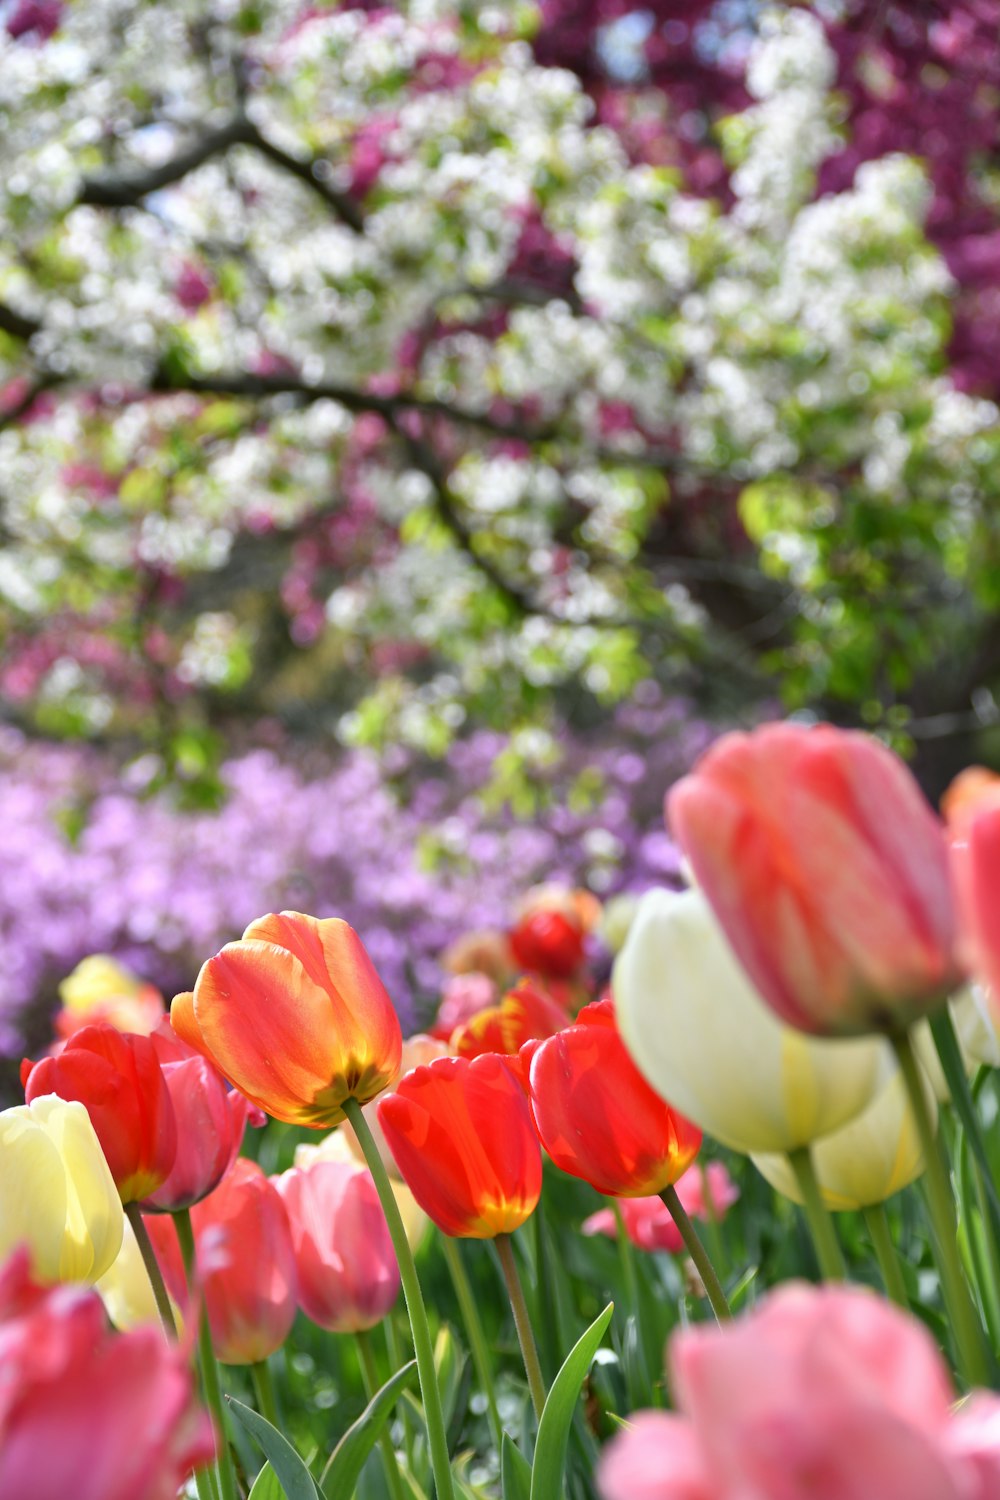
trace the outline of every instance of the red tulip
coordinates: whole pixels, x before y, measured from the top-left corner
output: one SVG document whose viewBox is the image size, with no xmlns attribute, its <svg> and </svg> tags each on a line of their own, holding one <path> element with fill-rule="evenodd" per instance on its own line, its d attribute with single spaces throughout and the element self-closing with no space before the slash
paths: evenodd
<svg viewBox="0 0 1000 1500">
<path fill-rule="evenodd" d="M 512 1232 L 530 1216 L 539 1200 L 542 1178 L 541 1157 L 524 1093 L 507 1063 L 494 1053 L 471 1059 L 447 1057 L 410 1071 L 378 1106 L 379 1122 L 400 1171 L 419 1205 L 446 1234 L 458 1237 L 489 1238 Z"/>
<path fill-rule="evenodd" d="M 209 1418 L 196 1406 L 192 1372 L 182 1350 L 164 1340 L 159 1330 L 148 1326 L 120 1336 L 109 1331 L 101 1299 L 90 1289 L 59 1287 L 43 1293 L 27 1279 L 27 1258 L 18 1254 L 0 1272 L 0 1495 L 14 1500 L 166 1500 L 175 1495 L 192 1469 L 211 1462 L 215 1446 Z"/>
<path fill-rule="evenodd" d="M 296 1313 L 296 1278 L 295 1257 L 288 1217 L 280 1195 L 257 1164 L 239 1156 L 218 1187 L 191 1210 L 198 1279 L 205 1303 L 216 1357 L 225 1364 L 251 1364 L 267 1358 L 285 1342 Z M 188 1299 L 174 1222 L 164 1216 L 148 1216 L 144 1219 L 171 1297 L 182 1307 Z"/>
<path fill-rule="evenodd" d="M 538 909 L 530 912 L 519 921 L 510 933 L 510 945 L 517 964 L 529 972 L 560 979 L 569 978 L 578 970 L 584 959 L 584 930 L 576 917 L 562 911 L 547 909 Z"/>
<path fill-rule="evenodd" d="M 354 1332 L 372 1327 L 384 1318 L 396 1301 L 400 1286 L 400 1276 L 389 1232 L 371 1175 L 365 1168 L 350 1163 L 320 1160 L 305 1169 L 293 1168 L 273 1180 L 288 1213 L 297 1268 L 298 1304 L 307 1317 L 319 1326 L 333 1332 Z"/>
<path fill-rule="evenodd" d="M 939 1006 L 961 978 L 953 954 L 955 928 L 943 831 L 903 761 L 872 737 L 827 726 L 816 728 L 787 724 L 722 737 L 668 795 L 669 821 L 740 962 L 773 1010 L 792 1025 L 823 1036 L 900 1028 Z"/>
<path fill-rule="evenodd" d="M 965 771 L 954 781 L 942 801 L 951 838 L 951 866 L 960 926 L 960 955 L 967 970 L 988 986 L 996 1006 L 1000 1001 L 1000 777 L 975 766 Z"/>
<path fill-rule="evenodd" d="M 528 1043 L 523 1051 L 528 1061 L 531 1108 L 541 1143 L 557 1166 L 610 1196 L 636 1197 L 654 1194 L 677 1181 L 695 1158 L 701 1143 L 701 1131 L 661 1099 L 639 1073 L 617 1031 L 612 1001 L 602 1001 L 583 1008 L 576 1024 L 545 1041 Z"/>
<path fill-rule="evenodd" d="M 519 1071 L 515 1056 L 526 1041 L 551 1036 L 570 1023 L 569 1013 L 528 979 L 522 979 L 500 1002 L 477 1013 L 452 1035 L 451 1046 L 457 1056 L 473 1057 L 490 1052 L 511 1056 L 513 1068 Z"/>
<path fill-rule="evenodd" d="M 228 1089 L 219 1072 L 204 1058 L 177 1037 L 165 1020 L 151 1038 L 167 1083 L 178 1127 L 177 1153 L 167 1180 L 144 1201 L 143 1208 L 173 1212 L 193 1205 L 215 1189 L 239 1153 L 247 1120 L 248 1102 L 238 1091 Z"/>
<path fill-rule="evenodd" d="M 366 1104 L 391 1082 L 400 1066 L 401 1034 L 397 1015 L 357 934 L 346 922 L 286 912 L 259 918 L 248 927 L 241 941 L 229 944 L 203 966 L 192 994 L 177 995 L 171 1008 L 171 1025 L 184 1040 L 206 1056 L 247 1098 L 278 1119 L 315 1128 L 330 1127 L 344 1119 L 343 1104 L 348 1097 Z"/>
<path fill-rule="evenodd" d="M 123 1203 L 147 1198 L 164 1183 L 172 1169 L 177 1151 L 177 1133 L 173 1105 L 154 1045 L 148 1037 L 121 1033 L 107 1024 L 83 1028 L 70 1037 L 59 1055 L 46 1057 L 33 1065 L 27 1060 L 21 1065 L 27 1103 L 47 1093 L 82 1102 L 87 1108 Z"/>
</svg>

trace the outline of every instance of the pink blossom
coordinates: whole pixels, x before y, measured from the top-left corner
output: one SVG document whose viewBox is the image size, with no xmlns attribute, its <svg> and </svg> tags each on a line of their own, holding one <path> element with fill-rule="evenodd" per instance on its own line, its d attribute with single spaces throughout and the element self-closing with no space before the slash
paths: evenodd
<svg viewBox="0 0 1000 1500">
<path fill-rule="evenodd" d="M 701 1219 L 721 1218 L 739 1197 L 739 1192 L 724 1163 L 718 1161 L 703 1165 L 694 1163 L 677 1182 L 676 1190 L 682 1205 L 689 1216 Z M 681 1253 L 684 1247 L 680 1234 L 666 1206 L 658 1196 L 621 1199 L 619 1205 L 626 1233 L 636 1247 L 645 1251 L 663 1250 L 674 1254 Z M 603 1234 L 613 1238 L 617 1236 L 617 1221 L 612 1209 L 605 1208 L 590 1216 L 581 1227 L 586 1235 Z"/>
</svg>

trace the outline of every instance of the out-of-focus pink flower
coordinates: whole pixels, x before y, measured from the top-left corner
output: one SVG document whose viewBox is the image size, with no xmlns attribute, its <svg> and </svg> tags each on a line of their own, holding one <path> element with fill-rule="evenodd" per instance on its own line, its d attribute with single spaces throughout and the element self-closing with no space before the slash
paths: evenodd
<svg viewBox="0 0 1000 1500">
<path fill-rule="evenodd" d="M 724 1163 L 716 1161 L 703 1166 L 695 1162 L 675 1184 L 681 1204 L 690 1217 L 706 1220 L 714 1218 L 718 1221 L 739 1197 L 739 1192 Z M 683 1240 L 666 1206 L 658 1196 L 620 1199 L 619 1207 L 627 1236 L 636 1247 L 645 1251 L 662 1250 L 677 1255 L 684 1250 Z M 588 1217 L 581 1226 L 584 1235 L 603 1234 L 613 1238 L 617 1237 L 617 1222 L 613 1209 L 605 1208 Z"/>
<path fill-rule="evenodd" d="M 38 1500 L 172 1500 L 192 1468 L 211 1462 L 215 1445 L 209 1418 L 196 1406 L 192 1371 L 183 1350 L 166 1342 L 158 1328 L 146 1327 L 124 1334 L 110 1333 L 100 1298 L 90 1289 L 59 1287 L 43 1293 L 29 1281 L 26 1256 L 17 1255 L 0 1272 L 0 1496 Z"/>
<path fill-rule="evenodd" d="M 677 1416 L 643 1412 L 608 1447 L 598 1476 L 602 1500 L 747 1500 L 751 1496 L 779 1500 L 965 1500 L 993 1500 L 1000 1490 L 1000 1397 L 981 1391 L 956 1412 L 948 1368 L 923 1324 L 866 1289 L 788 1284 L 773 1292 L 752 1314 L 723 1328 L 692 1327 L 675 1334 L 668 1357 Z"/>
<path fill-rule="evenodd" d="M 166 1015 L 162 996 L 155 987 L 141 980 L 114 959 L 102 954 L 92 954 L 82 960 L 58 988 L 63 1005 L 55 1018 L 54 1025 L 58 1036 L 65 1039 L 86 1025 L 105 1023 L 120 1031 L 148 1035 Z"/>
<path fill-rule="evenodd" d="M 443 1042 L 448 1042 L 452 1034 L 473 1016 L 497 1003 L 498 997 L 498 985 L 490 975 L 476 970 L 456 974 L 445 983 L 437 1016 L 429 1034 Z"/>
<path fill-rule="evenodd" d="M 173 1212 L 193 1205 L 211 1193 L 231 1166 L 240 1149 L 248 1116 L 248 1103 L 241 1093 L 229 1089 L 221 1075 L 208 1061 L 176 1036 L 165 1017 L 151 1038 L 167 1084 L 177 1124 L 177 1149 L 172 1168 L 165 1182 L 143 1203 L 142 1208 Z"/>
<path fill-rule="evenodd" d="M 980 767 L 970 767 L 954 780 L 942 801 L 951 840 L 951 866 L 960 931 L 959 950 L 961 960 L 969 972 L 988 986 L 995 1005 L 1000 994 L 1000 777 Z"/>
<path fill-rule="evenodd" d="M 909 771 L 897 756 L 870 736 L 833 728 L 782 724 L 722 737 L 667 796 L 670 823 L 740 962 L 774 1012 L 796 1027 L 823 1036 L 903 1027 L 941 1004 L 961 979 L 954 953 L 955 927 L 943 830 Z"/>
<path fill-rule="evenodd" d="M 371 1174 L 362 1166 L 320 1159 L 307 1168 L 293 1168 L 272 1180 L 288 1212 L 298 1275 L 298 1303 L 304 1314 L 320 1327 L 335 1332 L 354 1332 L 374 1326 L 387 1314 L 396 1301 L 400 1286 L 400 1276 L 389 1232 Z"/>
</svg>

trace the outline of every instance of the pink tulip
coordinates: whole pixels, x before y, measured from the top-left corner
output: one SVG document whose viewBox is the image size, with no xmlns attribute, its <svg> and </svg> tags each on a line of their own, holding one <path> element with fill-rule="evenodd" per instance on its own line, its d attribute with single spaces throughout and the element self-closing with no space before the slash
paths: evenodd
<svg viewBox="0 0 1000 1500">
<path fill-rule="evenodd" d="M 257 1164 L 239 1156 L 218 1187 L 191 1210 L 198 1278 L 208 1316 L 213 1346 L 218 1359 L 224 1364 L 251 1364 L 265 1359 L 282 1345 L 295 1319 L 297 1282 L 294 1250 L 287 1212 L 278 1192 Z M 144 1217 L 170 1295 L 179 1306 L 187 1306 L 188 1296 L 174 1222 L 164 1216 Z"/>
<path fill-rule="evenodd" d="M 1000 995 L 1000 777 L 975 766 L 957 776 L 942 801 L 951 837 L 951 865 L 960 929 L 960 955 L 967 971 L 987 984 L 996 1004 Z"/>
<path fill-rule="evenodd" d="M 790 1024 L 821 1036 L 898 1029 L 939 1006 L 961 979 L 954 953 L 955 931 L 944 832 L 908 770 L 895 754 L 870 736 L 825 726 L 782 724 L 722 737 L 668 795 L 669 821 L 740 962 L 772 1009 Z"/>
<path fill-rule="evenodd" d="M 691 1217 L 720 1220 L 728 1209 L 739 1197 L 739 1191 L 722 1162 L 715 1161 L 704 1167 L 697 1163 L 691 1166 L 676 1183 L 676 1191 L 683 1207 Z M 649 1252 L 660 1250 L 679 1255 L 684 1249 L 683 1240 L 667 1208 L 658 1196 L 620 1199 L 618 1204 L 627 1236 L 637 1248 Z M 581 1227 L 584 1235 L 603 1234 L 613 1238 L 617 1237 L 617 1221 L 613 1209 L 602 1209 L 586 1219 Z"/>
<path fill-rule="evenodd" d="M 28 1278 L 27 1257 L 18 1253 L 0 1272 L 0 1496 L 39 1500 L 172 1500 L 192 1468 L 212 1461 L 215 1445 L 209 1418 L 196 1406 L 192 1372 L 181 1348 L 167 1343 L 158 1329 L 150 1327 L 119 1335 L 109 1332 L 101 1299 L 89 1288 L 62 1286 L 42 1293 Z"/>
<path fill-rule="evenodd" d="M 209 1062 L 180 1039 L 165 1019 L 151 1036 L 169 1092 L 177 1123 L 178 1143 L 173 1167 L 165 1182 L 143 1203 L 142 1208 L 173 1212 L 199 1202 L 217 1186 L 238 1155 L 249 1111 L 247 1101 L 238 1091 L 229 1090 L 221 1075 Z"/>
<path fill-rule="evenodd" d="M 273 1181 L 288 1211 L 298 1275 L 298 1300 L 300 1308 L 315 1324 L 332 1332 L 354 1332 L 374 1326 L 390 1311 L 399 1294 L 400 1276 L 389 1232 L 371 1175 L 363 1166 L 321 1159 L 305 1169 L 292 1168 Z"/>
<path fill-rule="evenodd" d="M 641 1412 L 632 1426 L 610 1444 L 600 1468 L 599 1489 L 604 1500 L 817 1500 L 992 1500 L 1000 1491 L 1000 1398 L 983 1391 L 956 1412 L 948 1370 L 928 1331 L 916 1320 L 865 1289 L 792 1283 L 773 1292 L 747 1317 L 723 1328 L 691 1327 L 674 1335 L 669 1358 L 677 1416 Z"/>
</svg>

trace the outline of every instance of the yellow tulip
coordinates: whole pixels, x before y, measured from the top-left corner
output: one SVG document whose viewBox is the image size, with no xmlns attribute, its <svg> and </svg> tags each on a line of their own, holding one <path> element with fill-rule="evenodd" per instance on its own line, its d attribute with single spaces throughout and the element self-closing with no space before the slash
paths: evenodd
<svg viewBox="0 0 1000 1500">
<path fill-rule="evenodd" d="M 850 1123 L 817 1142 L 812 1149 L 813 1164 L 825 1206 L 834 1211 L 854 1210 L 879 1204 L 914 1181 L 924 1171 L 924 1157 L 900 1072 L 896 1071 L 868 1107 Z M 775 1189 L 796 1203 L 802 1204 L 801 1194 L 787 1156 L 756 1154 L 751 1157 L 760 1172 Z M 925 1073 L 923 1083 L 929 1112 L 935 1120 L 937 1109 L 933 1088 Z"/>
<path fill-rule="evenodd" d="M 804 1146 L 842 1126 L 862 1111 L 884 1081 L 887 1045 L 877 1037 L 834 1041 L 810 1037 L 783 1024 L 761 999 L 736 960 L 704 896 L 693 889 L 682 894 L 659 890 L 644 895 L 614 968 L 613 988 L 620 1031 L 638 1068 L 666 1101 L 722 1143 L 740 1152 L 785 1152 Z"/>
<path fill-rule="evenodd" d="M 58 987 L 64 1010 L 56 1019 L 56 1028 L 60 1035 L 67 1036 L 76 1028 L 92 1021 L 105 1022 L 123 1031 L 149 1034 L 165 1014 L 162 998 L 157 990 L 107 955 L 96 954 L 85 957 Z"/>
<path fill-rule="evenodd" d="M 346 1162 L 361 1169 L 362 1165 L 352 1144 L 355 1139 L 352 1132 L 349 1138 L 344 1128 L 337 1128 L 316 1145 L 304 1143 L 297 1146 L 294 1157 L 294 1166 L 304 1169 L 316 1161 L 327 1160 Z M 423 1241 L 430 1220 L 416 1202 L 408 1186 L 394 1174 L 389 1178 L 410 1247 L 415 1251 Z"/>
<path fill-rule="evenodd" d="M 0 1111 L 0 1261 L 22 1243 L 28 1246 L 35 1276 L 43 1282 L 96 1280 L 112 1265 L 122 1244 L 124 1217 L 117 1189 L 85 1106 L 47 1094 L 27 1104 Z"/>
<path fill-rule="evenodd" d="M 130 1223 L 125 1219 L 124 1235 L 119 1253 L 113 1264 L 96 1282 L 96 1288 L 102 1299 L 111 1322 L 122 1332 L 148 1323 L 159 1326 L 160 1320 L 152 1287 L 140 1250 Z M 171 1298 L 171 1305 L 178 1330 L 182 1328 L 181 1312 Z"/>
</svg>

